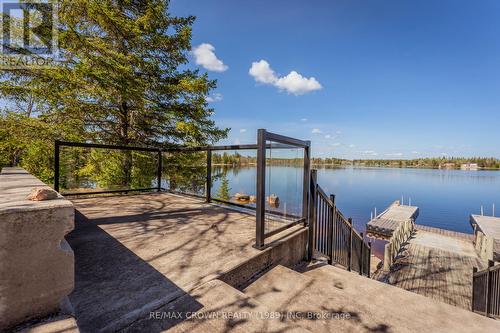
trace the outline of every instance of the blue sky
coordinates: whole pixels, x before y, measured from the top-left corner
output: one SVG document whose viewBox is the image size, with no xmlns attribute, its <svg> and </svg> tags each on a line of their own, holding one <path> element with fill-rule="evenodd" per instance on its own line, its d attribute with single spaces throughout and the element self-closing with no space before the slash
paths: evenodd
<svg viewBox="0 0 500 333">
<path fill-rule="evenodd" d="M 218 80 L 218 88 L 211 97 L 217 125 L 233 128 L 225 143 L 255 143 L 256 130 L 260 128 L 312 141 L 314 155 L 347 158 L 411 158 L 431 156 L 500 156 L 500 1 L 424 0 L 371 1 L 367 0 L 317 1 L 242 1 L 172 0 L 170 10 L 175 15 L 197 15 L 193 30 L 193 52 L 190 65 L 208 72 L 210 77 Z"/>
</svg>

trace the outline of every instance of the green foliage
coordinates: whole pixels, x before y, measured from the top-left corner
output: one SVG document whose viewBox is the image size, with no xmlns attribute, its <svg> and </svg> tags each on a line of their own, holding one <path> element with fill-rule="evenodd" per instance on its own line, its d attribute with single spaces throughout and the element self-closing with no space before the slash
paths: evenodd
<svg viewBox="0 0 500 333">
<path fill-rule="evenodd" d="M 70 156 L 67 161 L 64 174 L 74 178 L 71 180 L 67 179 L 63 184 L 62 188 L 74 188 L 81 187 L 85 179 L 98 188 L 111 189 L 128 188 L 148 188 L 152 187 L 152 183 L 156 178 L 157 163 L 156 157 L 153 153 L 132 151 L 125 151 L 101 149 L 93 149 L 82 159 L 81 153 L 76 156 Z M 123 182 L 126 172 L 123 168 L 123 161 L 126 159 L 131 159 L 131 174 L 130 181 L 126 183 Z"/>
<path fill-rule="evenodd" d="M 167 178 L 169 189 L 187 193 L 202 195 L 205 193 L 206 175 L 206 161 L 207 157 L 205 152 L 177 152 L 175 153 L 164 154 L 163 171 L 163 175 Z"/>
<path fill-rule="evenodd" d="M 37 175 L 43 181 L 49 183 L 53 181 L 53 170 L 54 140 L 57 138 L 64 138 L 72 140 L 79 140 L 81 137 L 81 129 L 77 123 L 70 122 L 59 124 L 55 124 L 48 116 L 42 116 L 33 118 L 19 112 L 10 112 L 4 111 L 0 113 L 0 163 L 5 166 L 11 166 L 18 165 Z"/>
<path fill-rule="evenodd" d="M 244 156 L 237 153 L 232 154 L 225 152 L 221 154 L 219 153 L 213 153 L 212 160 L 212 165 L 237 166 L 241 166 L 256 165 L 257 161 L 257 158 L 252 156 Z M 273 157 L 271 158 L 267 158 L 266 163 L 270 165 L 298 166 L 303 166 L 304 158 L 285 158 Z"/>
<path fill-rule="evenodd" d="M 412 168 L 431 168 L 435 169 L 441 167 L 443 168 L 460 169 L 463 164 L 477 164 L 480 169 L 500 169 L 500 160 L 496 158 L 486 158 L 474 157 L 470 158 L 464 157 L 441 157 L 439 158 L 424 158 L 408 160 L 355 160 L 351 162 L 355 165 L 364 166 L 391 167 Z"/>
<path fill-rule="evenodd" d="M 480 169 L 500 169 L 500 159 L 494 158 L 492 157 L 488 158 L 474 157 L 470 158 L 462 157 L 440 157 L 438 158 L 423 158 L 408 160 L 401 159 L 395 160 L 370 159 L 366 160 L 351 160 L 331 158 L 312 158 L 312 164 L 318 166 L 347 166 L 352 165 L 356 166 L 379 167 L 412 168 L 427 168 L 436 169 L 440 167 L 444 168 L 445 167 L 453 169 L 460 169 L 463 164 L 477 164 Z"/>
<path fill-rule="evenodd" d="M 28 68 L 21 70 L 0 70 L 0 95 L 14 114 L 2 115 L 0 158 L 2 164 L 20 164 L 45 180 L 52 178 L 51 148 L 55 139 L 149 146 L 204 145 L 212 143 L 226 136 L 228 131 L 217 127 L 211 117 L 215 111 L 208 106 L 205 98 L 217 83 L 197 70 L 184 69 L 191 46 L 191 28 L 195 17 L 175 17 L 168 13 L 168 0 L 135 1 L 123 0 L 60 0 L 59 5 L 59 41 L 62 59 L 50 70 Z M 92 152 L 88 165 L 79 165 L 69 182 L 91 176 L 91 172 L 96 172 L 94 179 L 98 186 L 107 186 L 111 184 L 137 186 L 146 184 L 149 180 L 151 164 L 136 154 L 121 156 Z M 79 162 L 85 164 L 80 157 Z"/>
<path fill-rule="evenodd" d="M 225 172 L 223 173 L 222 174 L 221 179 L 220 186 L 217 192 L 216 197 L 221 200 L 228 201 L 231 199 L 230 192 L 231 189 L 229 185 L 229 181 L 227 178 L 227 173 Z"/>
</svg>

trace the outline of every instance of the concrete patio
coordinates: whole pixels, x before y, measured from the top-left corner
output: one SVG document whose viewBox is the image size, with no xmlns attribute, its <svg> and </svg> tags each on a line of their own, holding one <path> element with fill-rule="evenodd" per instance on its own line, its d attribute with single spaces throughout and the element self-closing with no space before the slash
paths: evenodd
<svg viewBox="0 0 500 333">
<path fill-rule="evenodd" d="M 239 211 L 205 203 L 199 200 L 167 193 L 88 198 L 72 200 L 76 210 L 76 221 L 75 230 L 67 238 L 75 253 L 75 289 L 70 296 L 80 330 L 86 332 L 120 330 L 143 318 L 148 318 L 151 312 L 184 296 L 198 286 L 216 278 L 220 278 L 234 285 L 248 280 L 260 268 L 288 260 L 301 261 L 305 244 L 284 250 L 287 256 L 272 253 L 281 244 L 295 244 L 284 240 L 295 237 L 305 243 L 305 229 L 298 225 L 268 240 L 272 247 L 262 251 L 255 248 L 255 216 Z M 193 299 L 180 306 L 186 311 L 196 311 L 203 306 Z M 161 329 L 165 329 L 175 323 L 167 321 Z"/>
</svg>

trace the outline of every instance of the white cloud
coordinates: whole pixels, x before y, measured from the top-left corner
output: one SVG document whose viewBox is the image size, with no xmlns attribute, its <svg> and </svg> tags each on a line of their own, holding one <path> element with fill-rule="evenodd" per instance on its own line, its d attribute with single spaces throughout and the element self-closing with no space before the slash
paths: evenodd
<svg viewBox="0 0 500 333">
<path fill-rule="evenodd" d="M 330 133 L 329 135 L 328 133 L 326 136 L 325 134 L 325 139 L 330 139 L 331 137 Z"/>
<path fill-rule="evenodd" d="M 323 132 L 318 128 L 313 128 L 311 133 L 314 134 L 320 134 Z"/>
<path fill-rule="evenodd" d="M 299 120 L 302 122 L 306 122 L 309 120 L 307 118 L 303 118 Z"/>
<path fill-rule="evenodd" d="M 386 154 L 385 155 L 385 156 L 392 157 L 399 157 L 403 156 L 403 153 L 388 153 Z"/>
<path fill-rule="evenodd" d="M 321 84 L 313 77 L 307 78 L 295 71 L 291 71 L 288 75 L 279 78 L 266 60 L 261 60 L 260 61 L 252 63 L 249 73 L 257 82 L 272 85 L 279 89 L 295 95 L 301 95 L 316 90 L 322 89 Z"/>
<path fill-rule="evenodd" d="M 216 93 L 211 96 L 208 96 L 207 95 L 206 100 L 208 103 L 212 103 L 217 102 L 222 100 L 223 98 L 222 94 L 218 93 Z"/>
<path fill-rule="evenodd" d="M 349 144 L 348 146 L 349 148 L 353 148 L 356 146 L 353 144 Z"/>
<path fill-rule="evenodd" d="M 249 74 L 258 82 L 268 84 L 275 84 L 275 83 L 278 79 L 276 75 L 272 69 L 271 69 L 269 64 L 266 60 L 261 60 L 257 62 L 253 62 L 251 67 L 249 71 Z"/>
<path fill-rule="evenodd" d="M 308 78 L 304 77 L 300 74 L 295 71 L 292 71 L 286 76 L 278 79 L 275 85 L 279 88 L 295 95 L 301 95 L 312 91 L 321 89 L 322 87 L 320 83 L 313 77 Z"/>
<path fill-rule="evenodd" d="M 412 154 L 419 154 L 419 152 L 417 151 L 412 151 Z"/>
<path fill-rule="evenodd" d="M 192 52 L 195 58 L 196 64 L 202 66 L 206 69 L 211 71 L 220 72 L 225 72 L 228 68 L 215 54 L 215 47 L 212 45 L 207 43 L 203 43 L 198 46 L 194 48 Z"/>
<path fill-rule="evenodd" d="M 332 143 L 331 146 L 336 147 L 340 146 L 342 144 L 340 143 L 336 142 L 338 143 Z"/>
<path fill-rule="evenodd" d="M 238 131 L 241 133 L 246 133 L 247 131 L 248 130 L 243 128 Z"/>
</svg>

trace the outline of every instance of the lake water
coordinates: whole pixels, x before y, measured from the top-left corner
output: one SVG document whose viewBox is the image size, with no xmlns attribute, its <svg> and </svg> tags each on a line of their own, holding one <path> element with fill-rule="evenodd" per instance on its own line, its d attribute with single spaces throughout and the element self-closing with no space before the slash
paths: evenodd
<svg viewBox="0 0 500 333">
<path fill-rule="evenodd" d="M 352 217 L 357 230 L 364 231 L 365 225 L 370 220 L 370 213 L 376 207 L 378 212 L 382 212 L 389 204 L 403 196 L 405 205 L 411 197 L 411 204 L 420 207 L 420 214 L 417 220 L 419 224 L 472 234 L 472 229 L 469 223 L 469 214 L 479 214 L 481 205 L 485 206 L 485 215 L 492 215 L 492 204 L 496 202 L 497 210 L 496 216 L 500 216 L 500 171 L 479 171 L 379 168 L 319 168 L 318 173 L 318 184 L 329 194 L 335 194 L 337 205 L 346 217 Z M 266 195 L 275 194 L 281 198 L 280 210 L 296 213 L 300 213 L 300 208 L 302 185 L 302 169 L 294 167 L 271 166 L 266 178 Z M 255 194 L 256 168 L 229 168 L 226 174 L 232 194 L 239 193 Z M 216 179 L 212 193 L 216 193 L 221 181 Z"/>
</svg>

